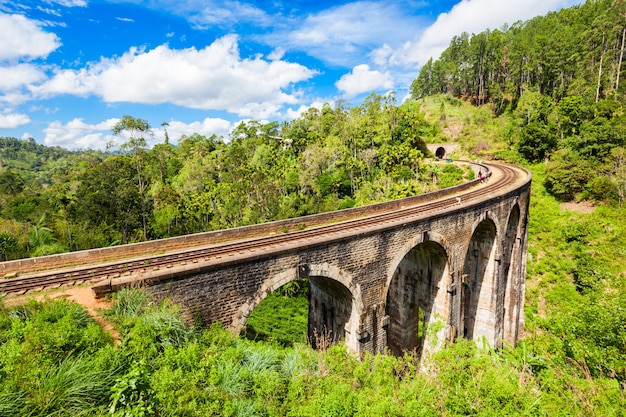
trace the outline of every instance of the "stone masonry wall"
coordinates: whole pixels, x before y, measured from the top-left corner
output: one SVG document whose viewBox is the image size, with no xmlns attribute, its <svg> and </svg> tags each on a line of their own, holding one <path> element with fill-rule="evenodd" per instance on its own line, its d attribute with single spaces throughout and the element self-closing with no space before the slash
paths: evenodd
<svg viewBox="0 0 626 417">
<path fill-rule="evenodd" d="M 244 325 L 249 314 L 267 295 L 282 285 L 300 277 L 325 277 L 338 284 L 336 308 L 347 313 L 334 315 L 336 329 L 343 328 L 346 346 L 356 354 L 384 352 L 388 345 L 388 330 L 391 322 L 415 323 L 416 317 L 390 317 L 389 314 L 414 314 L 411 309 L 389 310 L 387 304 L 388 293 L 400 265 L 407 260 L 406 256 L 422 242 L 435 242 L 443 252 L 443 264 L 437 267 L 448 275 L 437 290 L 437 309 L 445 308 L 445 322 L 437 338 L 462 337 L 468 320 L 463 314 L 475 314 L 471 338 L 478 340 L 484 336 L 491 345 L 498 345 L 503 338 L 515 342 L 522 322 L 525 265 L 526 229 L 530 182 L 524 186 L 506 195 L 432 216 L 303 249 L 294 247 L 270 256 L 255 255 L 255 259 L 213 268 L 189 275 L 182 274 L 164 281 L 157 280 L 149 284 L 149 290 L 160 297 L 169 297 L 181 303 L 189 316 L 208 324 L 218 321 L 236 331 Z M 463 284 L 468 275 L 466 261 L 468 256 L 478 256 L 486 262 L 482 275 L 473 277 L 484 285 L 474 309 L 468 307 Z M 481 245 L 483 237 L 474 234 L 480 224 L 493 224 L 493 245 Z M 318 301 L 324 298 L 327 306 L 333 295 L 331 284 L 322 292 Z M 408 274 L 416 274 L 426 256 L 420 256 Z M 510 264 L 507 268 L 499 267 L 503 261 Z M 320 317 L 321 312 L 312 311 L 313 316 Z M 436 349 L 437 343 L 430 343 L 430 349 Z M 351 300 L 346 301 L 345 294 L 351 294 Z M 511 224 L 511 213 L 516 213 Z M 404 348 L 401 341 L 395 345 Z"/>
</svg>

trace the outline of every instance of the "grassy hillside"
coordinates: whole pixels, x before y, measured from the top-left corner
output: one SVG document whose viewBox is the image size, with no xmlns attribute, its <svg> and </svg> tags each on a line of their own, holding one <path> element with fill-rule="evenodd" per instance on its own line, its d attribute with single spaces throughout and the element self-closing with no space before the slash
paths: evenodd
<svg viewBox="0 0 626 417">
<path fill-rule="evenodd" d="M 440 134 L 427 139 L 427 143 L 457 143 L 461 146 L 456 153 L 457 157 L 476 159 L 503 159 L 519 161 L 518 155 L 514 152 L 515 134 L 515 117 L 509 112 L 498 117 L 494 117 L 491 107 L 486 105 L 477 107 L 466 101 L 460 100 L 445 94 L 423 98 L 408 104 L 411 108 L 424 113 L 425 119 L 439 130 Z"/>
</svg>

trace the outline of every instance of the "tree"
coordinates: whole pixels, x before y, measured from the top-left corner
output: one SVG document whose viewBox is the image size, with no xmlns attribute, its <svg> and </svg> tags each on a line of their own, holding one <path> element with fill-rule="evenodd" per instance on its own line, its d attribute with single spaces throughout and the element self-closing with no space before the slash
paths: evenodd
<svg viewBox="0 0 626 417">
<path fill-rule="evenodd" d="M 76 222 L 85 221 L 89 223 L 94 233 L 101 230 L 109 234 L 109 242 L 116 242 L 120 236 L 123 243 L 129 242 L 134 236 L 136 230 L 142 228 L 142 198 L 136 183 L 136 176 L 133 172 L 133 161 L 128 155 L 116 155 L 93 167 L 83 173 L 80 178 L 80 183 L 76 191 L 76 201 L 80 202 L 73 214 Z"/>
<path fill-rule="evenodd" d="M 164 129 L 165 142 L 164 142 L 167 146 L 169 143 L 169 136 L 167 130 L 168 125 L 169 127 L 169 123 L 164 121 L 164 122 L 161 123 L 161 125 Z"/>
<path fill-rule="evenodd" d="M 423 66 L 417 78 L 411 83 L 410 91 L 412 98 L 417 100 L 427 96 L 436 94 L 437 90 L 437 81 L 433 69 L 433 61 L 431 57 Z"/>
<path fill-rule="evenodd" d="M 151 135 L 151 128 L 147 121 L 143 119 L 133 117 L 125 114 L 112 128 L 114 134 L 123 138 L 127 137 L 127 141 L 120 146 L 121 150 L 129 152 L 132 156 L 134 161 L 134 165 L 137 175 L 137 183 L 141 200 L 141 207 L 143 230 L 143 239 L 147 241 L 147 195 L 146 191 L 148 184 L 147 178 L 143 175 L 147 143 L 144 135 Z"/>
<path fill-rule="evenodd" d="M 28 235 L 29 246 L 30 250 L 29 251 L 31 256 L 42 256 L 66 252 L 68 249 L 58 242 L 56 238 L 54 238 L 52 229 L 46 226 L 46 217 L 44 214 L 36 224 L 32 225 Z"/>
<path fill-rule="evenodd" d="M 612 148 L 609 160 L 609 165 L 610 169 L 609 173 L 609 177 L 615 186 L 619 200 L 619 204 L 623 205 L 626 200 L 626 149 L 621 147 L 617 148 Z"/>
<path fill-rule="evenodd" d="M 4 171 L 0 172 L 0 195 L 14 196 L 22 192 L 25 185 L 24 181 L 17 173 L 9 169 Z"/>
<path fill-rule="evenodd" d="M 567 137 L 576 134 L 585 117 L 585 110 L 583 98 L 580 96 L 569 96 L 560 101 L 557 108 L 559 119 L 558 117 L 561 133 L 561 137 Z"/>
<path fill-rule="evenodd" d="M 564 149 L 556 152 L 547 167 L 547 173 L 544 184 L 548 192 L 558 198 L 564 201 L 569 201 L 575 198 L 576 195 L 584 190 L 587 183 L 593 176 L 594 172 L 590 164 L 574 151 L 568 149 Z"/>
<path fill-rule="evenodd" d="M 551 152 L 555 150 L 557 146 L 557 142 L 555 134 L 551 132 L 548 126 L 539 122 L 532 122 L 522 128 L 520 132 L 520 138 L 517 147 L 520 154 L 527 160 L 533 162 L 540 161 L 546 158 Z"/>
<path fill-rule="evenodd" d="M 549 97 L 533 91 L 524 91 L 518 102 L 515 113 L 522 125 L 527 125 L 533 122 L 548 123 L 549 116 L 553 109 L 553 100 Z"/>
</svg>

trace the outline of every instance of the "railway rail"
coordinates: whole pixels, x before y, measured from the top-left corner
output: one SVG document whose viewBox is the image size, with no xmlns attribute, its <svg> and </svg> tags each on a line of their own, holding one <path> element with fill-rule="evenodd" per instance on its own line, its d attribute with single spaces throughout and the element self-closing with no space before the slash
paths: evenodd
<svg viewBox="0 0 626 417">
<path fill-rule="evenodd" d="M 520 169 L 502 164 L 487 164 L 492 173 L 493 180 L 462 193 L 420 204 L 392 210 L 385 212 L 315 227 L 309 229 L 247 239 L 242 241 L 228 242 L 144 257 L 131 260 L 127 259 L 86 266 L 77 266 L 69 269 L 45 271 L 9 279 L 0 279 L 0 293 L 15 294 L 22 294 L 30 291 L 99 281 L 126 275 L 137 274 L 188 263 L 217 262 L 227 259 L 234 254 L 253 254 L 281 246 L 298 247 L 305 245 L 321 244 L 346 235 L 362 233 L 369 228 L 392 227 L 397 223 L 407 222 L 416 217 L 428 215 L 480 201 L 484 198 L 491 198 L 510 190 L 511 186 L 524 175 Z"/>
</svg>

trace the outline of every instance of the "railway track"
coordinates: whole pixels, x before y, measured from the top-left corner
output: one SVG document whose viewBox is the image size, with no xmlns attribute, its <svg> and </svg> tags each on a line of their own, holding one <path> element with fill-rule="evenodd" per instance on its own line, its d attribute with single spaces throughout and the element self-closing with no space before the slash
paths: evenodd
<svg viewBox="0 0 626 417">
<path fill-rule="evenodd" d="M 391 227 L 397 222 L 407 222 L 416 217 L 429 215 L 475 201 L 479 201 L 484 197 L 496 195 L 499 190 L 502 194 L 519 179 L 520 171 L 510 166 L 498 164 L 489 164 L 494 179 L 486 184 L 473 188 L 464 193 L 435 200 L 431 202 L 416 205 L 303 230 L 214 245 L 143 257 L 139 259 L 123 260 L 61 270 L 47 271 L 9 279 L 0 280 L 0 293 L 21 294 L 34 290 L 86 283 L 164 268 L 170 268 L 175 265 L 213 261 L 218 262 L 235 254 L 260 252 L 287 245 L 292 248 L 314 244 L 319 244 L 352 234 L 362 233 L 369 228 Z"/>
</svg>

